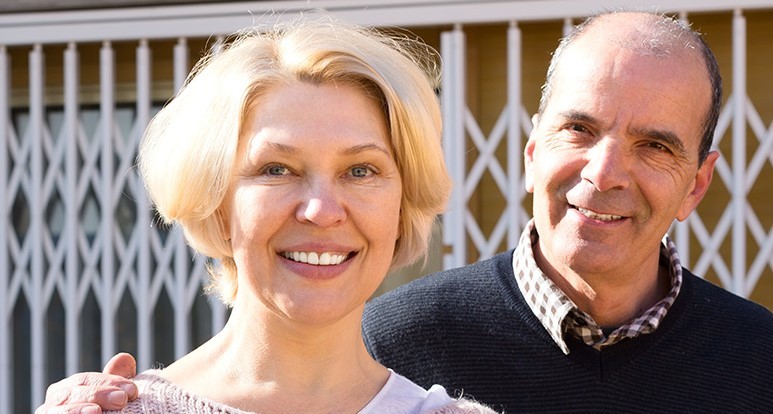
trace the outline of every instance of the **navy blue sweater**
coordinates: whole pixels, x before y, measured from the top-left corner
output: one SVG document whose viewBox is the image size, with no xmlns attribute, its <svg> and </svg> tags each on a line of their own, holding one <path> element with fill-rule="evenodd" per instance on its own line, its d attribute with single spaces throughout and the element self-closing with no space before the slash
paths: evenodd
<svg viewBox="0 0 773 414">
<path fill-rule="evenodd" d="M 363 324 L 363 334 L 369 350 L 380 362 L 425 387 L 436 383 L 444 385 L 451 394 L 464 395 L 506 412 L 616 412 L 773 413 L 773 314 L 763 307 L 734 295 L 685 271 L 683 285 L 679 296 L 656 332 L 620 342 L 598 351 L 567 335 L 570 354 L 564 355 L 528 307 L 517 286 L 513 272 L 511 251 L 472 265 L 428 276 L 403 286 L 372 301 L 366 308 Z"/>
</svg>

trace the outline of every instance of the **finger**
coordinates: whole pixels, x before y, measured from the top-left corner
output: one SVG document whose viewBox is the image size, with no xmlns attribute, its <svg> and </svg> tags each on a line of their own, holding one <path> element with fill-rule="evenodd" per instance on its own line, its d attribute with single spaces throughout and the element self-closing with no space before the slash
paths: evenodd
<svg viewBox="0 0 773 414">
<path fill-rule="evenodd" d="M 127 392 L 122 389 L 114 387 L 103 387 L 81 386 L 67 390 L 65 398 L 60 397 L 57 405 L 90 404 L 96 404 L 105 410 L 119 410 L 126 406 L 129 396 Z"/>
<path fill-rule="evenodd" d="M 102 411 L 98 405 L 92 404 L 69 404 L 71 405 L 59 406 L 54 406 L 44 405 L 38 408 L 35 412 L 35 414 L 101 414 Z"/>
<path fill-rule="evenodd" d="M 46 406 L 53 407 L 61 407 L 87 404 L 85 407 L 95 404 L 106 410 L 119 410 L 126 406 L 129 399 L 129 394 L 123 388 L 112 386 L 88 385 L 74 385 L 60 382 L 49 387 L 46 396 Z M 125 379 L 122 379 L 134 388 L 136 393 L 136 387 Z"/>
<path fill-rule="evenodd" d="M 129 379 L 136 376 L 136 362 L 133 356 L 127 353 L 119 353 L 111 358 L 105 366 L 102 373 L 118 375 Z"/>
<path fill-rule="evenodd" d="M 136 360 L 131 354 L 125 353 L 119 353 L 111 358 L 105 366 L 103 373 L 116 375 L 125 378 L 130 379 L 136 377 Z M 116 384 L 127 393 L 128 399 L 130 401 L 136 399 L 138 395 L 138 390 L 136 386 L 132 381 L 127 383 Z"/>
<path fill-rule="evenodd" d="M 56 383 L 50 385 L 49 390 L 57 390 L 78 387 L 76 386 L 93 387 L 114 387 L 121 388 L 128 384 L 134 385 L 132 381 L 122 376 L 96 372 L 84 372 L 74 374 Z"/>
</svg>

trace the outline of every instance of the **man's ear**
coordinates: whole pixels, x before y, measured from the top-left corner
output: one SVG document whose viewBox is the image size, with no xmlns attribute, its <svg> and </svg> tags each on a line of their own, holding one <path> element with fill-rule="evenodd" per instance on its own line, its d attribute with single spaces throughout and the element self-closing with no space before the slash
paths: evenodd
<svg viewBox="0 0 773 414">
<path fill-rule="evenodd" d="M 535 132 L 538 128 L 539 118 L 539 114 L 534 114 L 532 118 L 532 129 L 528 140 L 524 149 L 524 180 L 526 192 L 533 193 L 534 189 L 533 170 L 533 155 L 535 147 Z"/>
<path fill-rule="evenodd" d="M 684 199 L 676 215 L 676 219 L 680 221 L 684 221 L 698 205 L 706 193 L 712 180 L 714 167 L 719 155 L 718 151 L 711 151 L 698 170 L 693 180 L 692 187 Z"/>
</svg>

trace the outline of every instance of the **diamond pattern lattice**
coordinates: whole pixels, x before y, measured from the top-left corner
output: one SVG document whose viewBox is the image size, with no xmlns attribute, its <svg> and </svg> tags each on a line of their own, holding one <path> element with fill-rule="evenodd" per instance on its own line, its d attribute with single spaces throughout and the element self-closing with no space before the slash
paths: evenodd
<svg viewBox="0 0 773 414">
<path fill-rule="evenodd" d="M 0 412 L 30 412 L 42 401 L 46 385 L 76 371 L 100 369 L 106 358 L 123 349 L 138 356 L 139 369 L 146 369 L 163 357 L 166 364 L 224 326 L 225 308 L 219 303 L 198 300 L 206 275 L 204 258 L 192 254 L 179 230 L 151 226 L 153 213 L 134 167 L 138 142 L 151 113 L 159 108 L 146 99 L 135 106 L 116 105 L 109 92 L 114 82 L 108 71 L 103 70 L 101 103 L 99 107 L 78 104 L 77 77 L 64 83 L 65 108 L 44 105 L 40 89 L 31 88 L 29 109 L 9 111 L 0 148 L 6 156 L 2 166 L 2 201 L 5 207 L 0 227 L 4 234 L 0 256 L 3 269 L 0 284 Z M 31 82 L 43 85 L 43 49 L 37 46 L 30 54 Z M 194 304 L 208 314 L 204 333 L 194 337 L 191 329 Z M 102 68 L 111 68 L 115 58 L 108 42 L 100 50 Z M 77 71 L 78 52 L 72 44 L 65 52 L 69 63 L 64 72 Z M 156 328 L 159 318 L 172 321 L 173 329 Z M 0 73 L 8 68 L 4 49 L 0 55 Z M 166 305 L 156 312 L 161 296 Z M 148 81 L 136 87 L 149 88 Z M 7 111 L 9 102 L 0 100 Z"/>
</svg>

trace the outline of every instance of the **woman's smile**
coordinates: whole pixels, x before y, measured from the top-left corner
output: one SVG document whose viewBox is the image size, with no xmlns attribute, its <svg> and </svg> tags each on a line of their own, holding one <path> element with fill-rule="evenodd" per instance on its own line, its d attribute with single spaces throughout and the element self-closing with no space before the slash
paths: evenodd
<svg viewBox="0 0 773 414">
<path fill-rule="evenodd" d="M 340 254 L 328 252 L 311 252 L 287 251 L 282 253 L 282 256 L 287 259 L 312 265 L 327 266 L 334 266 L 343 262 L 350 255 L 346 254 Z"/>
</svg>

